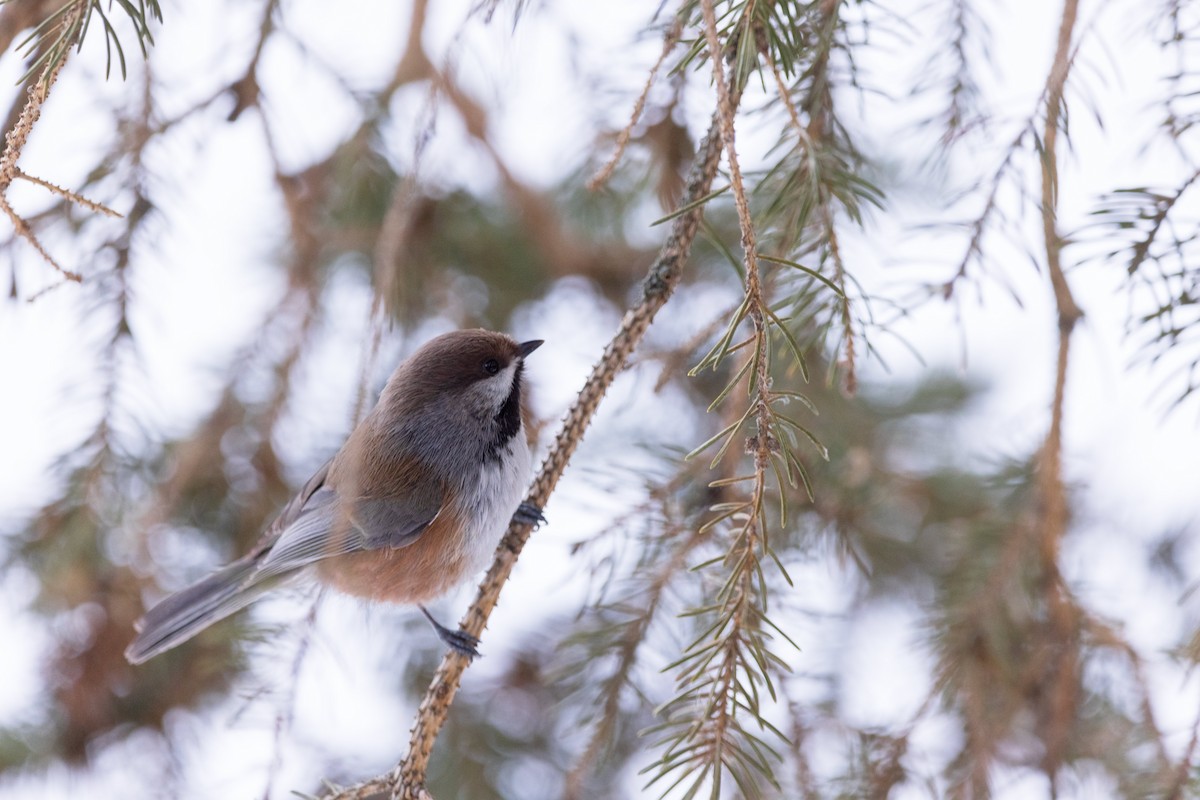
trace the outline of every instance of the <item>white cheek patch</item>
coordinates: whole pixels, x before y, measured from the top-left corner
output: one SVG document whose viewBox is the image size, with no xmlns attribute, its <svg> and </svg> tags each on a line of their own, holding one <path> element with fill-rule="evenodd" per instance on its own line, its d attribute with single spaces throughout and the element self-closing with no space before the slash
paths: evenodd
<svg viewBox="0 0 1200 800">
<path fill-rule="evenodd" d="M 514 376 L 519 362 L 515 360 L 504 369 L 488 380 L 489 387 L 493 393 L 492 397 L 496 404 L 497 408 L 505 402 L 512 390 L 513 386 Z"/>
<path fill-rule="evenodd" d="M 514 376 L 518 362 L 514 360 L 510 365 L 493 376 L 477 382 L 471 387 L 470 392 L 482 400 L 481 405 L 491 409 L 492 413 L 497 412 L 508 398 L 512 389 Z"/>
</svg>

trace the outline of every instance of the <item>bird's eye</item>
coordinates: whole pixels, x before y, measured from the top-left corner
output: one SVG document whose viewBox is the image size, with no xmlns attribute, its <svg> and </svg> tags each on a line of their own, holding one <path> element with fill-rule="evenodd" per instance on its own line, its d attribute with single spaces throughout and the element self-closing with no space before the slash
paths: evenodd
<svg viewBox="0 0 1200 800">
<path fill-rule="evenodd" d="M 496 359 L 487 359 L 482 365 L 485 372 L 491 375 L 494 375 L 498 373 L 500 369 L 500 365 Z"/>
</svg>

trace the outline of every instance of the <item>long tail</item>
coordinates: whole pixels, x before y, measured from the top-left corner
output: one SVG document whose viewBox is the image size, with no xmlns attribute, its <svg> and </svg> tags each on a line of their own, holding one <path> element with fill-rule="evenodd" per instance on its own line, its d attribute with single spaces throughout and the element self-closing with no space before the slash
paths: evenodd
<svg viewBox="0 0 1200 800">
<path fill-rule="evenodd" d="M 256 561 L 248 557 L 234 562 L 212 575 L 189 587 L 167 597 L 148 611 L 135 625 L 138 634 L 125 652 L 126 659 L 133 664 L 139 664 L 190 639 L 214 623 L 227 617 L 248 605 L 279 582 L 279 579 L 255 580 Z"/>
</svg>

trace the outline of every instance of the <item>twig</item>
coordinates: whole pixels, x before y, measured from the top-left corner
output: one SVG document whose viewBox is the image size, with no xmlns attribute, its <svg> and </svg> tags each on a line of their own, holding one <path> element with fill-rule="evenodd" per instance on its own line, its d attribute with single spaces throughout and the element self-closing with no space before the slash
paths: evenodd
<svg viewBox="0 0 1200 800">
<path fill-rule="evenodd" d="M 1048 268 L 1060 319 L 1060 327 L 1068 336 L 1076 321 L 1084 315 L 1073 297 L 1061 265 L 1061 253 L 1063 242 L 1057 231 L 1056 215 L 1058 184 L 1056 147 L 1065 86 L 1071 63 L 1071 38 L 1078 10 L 1078 0 L 1065 0 L 1055 59 L 1047 82 L 1046 101 L 1046 115 L 1043 139 L 1042 217 L 1047 253 Z"/>
<path fill-rule="evenodd" d="M 45 180 L 28 174 L 19 168 L 15 166 L 15 177 L 25 180 L 45 188 L 51 192 L 91 211 L 115 218 L 123 218 L 122 214 L 104 205 Z"/>
<path fill-rule="evenodd" d="M 749 312 L 758 342 L 757 371 L 758 394 L 756 415 L 758 428 L 756 466 L 760 479 L 770 461 L 769 434 L 771 417 L 767 394 L 769 384 L 766 327 L 766 320 L 763 309 L 766 304 L 761 285 L 757 254 L 756 237 L 735 146 L 734 112 L 730 88 L 725 78 L 713 0 L 702 0 L 701 4 L 713 73 L 718 95 L 718 114 L 738 217 L 746 272 L 746 294 L 750 302 Z M 751 35 L 747 30 L 741 35 Z"/>
<path fill-rule="evenodd" d="M 48 253 L 24 219 L 7 203 L 7 192 L 15 178 L 22 174 L 16 164 L 19 159 L 51 89 L 67 60 L 69 48 L 62 59 L 49 61 L 36 82 L 29 86 L 27 100 L 14 127 L 6 133 L 4 151 L 0 156 L 0 208 L 11 221 L 17 234 L 28 241 L 43 258 L 68 281 L 81 282 L 83 277 L 78 273 L 64 269 Z M 59 26 L 72 26 L 81 12 L 82 7 L 65 14 Z"/>
<path fill-rule="evenodd" d="M 651 69 L 641 93 L 637 99 L 629 122 L 619 134 L 615 150 L 609 161 L 585 184 L 588 191 L 596 191 L 608 181 L 623 155 L 632 135 L 632 130 L 642 115 L 648 95 L 663 64 L 678 42 L 682 33 L 682 15 L 677 15 L 674 23 L 664 36 L 663 49 L 658 59 Z"/>
<path fill-rule="evenodd" d="M 847 397 L 853 397 L 857 391 L 856 351 L 849 295 L 846 289 L 845 270 L 832 213 L 824 195 L 821 199 L 822 219 L 828 238 L 829 254 L 835 269 L 834 279 L 840 289 L 839 310 L 845 347 L 845 356 L 842 361 L 846 369 L 843 391 Z M 778 95 L 785 107 L 790 121 L 809 160 L 811 169 L 815 170 L 814 138 L 803 122 L 768 46 L 764 42 L 759 45 L 759 53 L 763 57 L 775 80 Z M 833 8 L 828 13 L 835 13 Z"/>
<path fill-rule="evenodd" d="M 793 101 L 781 74 L 770 52 L 770 48 L 764 43 L 759 48 L 759 53 L 763 57 L 775 80 L 778 95 L 788 113 L 789 119 L 806 149 L 811 152 L 812 140 L 806 128 L 802 123 L 799 112 Z"/>
<path fill-rule="evenodd" d="M 841 361 L 845 371 L 842 383 L 842 391 L 845 397 L 850 398 L 856 396 L 858 384 L 855 340 L 849 294 L 847 286 L 845 265 L 842 259 L 838 236 L 829 205 L 825 202 L 822 206 L 830 257 L 835 267 L 834 279 L 840 289 L 838 302 L 842 328 L 842 334 L 845 344 L 845 354 Z"/>
<path fill-rule="evenodd" d="M 40 117 L 41 110 L 53 85 L 66 62 L 65 58 L 56 63 L 48 63 L 38 81 L 28 88 L 28 98 L 15 126 L 5 135 L 5 148 L 0 157 L 0 194 L 5 193 L 18 173 L 17 163 L 34 125 Z M 69 19 L 64 19 L 64 24 L 69 24 Z"/>
<path fill-rule="evenodd" d="M 16 233 L 26 240 L 42 257 L 46 262 L 62 275 L 64 279 L 74 282 L 82 282 L 82 275 L 64 268 L 46 250 L 27 223 L 10 205 L 3 193 L 0 193 L 0 208 L 9 218 Z"/>
</svg>

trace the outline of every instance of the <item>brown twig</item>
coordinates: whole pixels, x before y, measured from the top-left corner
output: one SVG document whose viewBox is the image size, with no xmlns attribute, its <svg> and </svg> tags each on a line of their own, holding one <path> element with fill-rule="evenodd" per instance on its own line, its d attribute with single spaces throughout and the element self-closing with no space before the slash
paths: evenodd
<svg viewBox="0 0 1200 800">
<path fill-rule="evenodd" d="M 664 37 L 662 52 L 650 71 L 642 91 L 635 103 L 629 122 L 619 134 L 614 152 L 608 161 L 586 184 L 588 191 L 596 191 L 608 181 L 622 157 L 630 141 L 633 129 L 641 117 L 650 91 L 662 66 L 678 42 L 682 34 L 682 15 L 676 15 L 675 21 Z"/>
<path fill-rule="evenodd" d="M 434 76 L 435 70 L 424 48 L 422 39 L 427 15 L 428 0 L 417 0 L 413 4 L 409 20 L 408 32 L 404 51 L 398 61 L 392 77 L 382 92 L 382 100 L 387 101 L 400 87 L 416 81 L 429 79 Z M 461 27 L 454 41 L 454 48 L 456 49 L 463 29 Z"/>
<path fill-rule="evenodd" d="M 66 57 L 55 63 L 48 63 L 37 81 L 29 87 L 27 100 L 15 126 L 5 134 L 5 149 L 0 156 L 0 193 L 6 192 L 17 175 L 17 162 L 34 126 L 40 117 L 41 110 L 52 87 L 66 62 Z M 64 19 L 63 25 L 70 24 L 70 20 Z"/>
<path fill-rule="evenodd" d="M 529 493 L 527 501 L 540 507 L 548 500 L 609 386 L 622 369 L 659 311 L 668 300 L 679 282 L 704 210 L 702 204 L 675 218 L 670 234 L 643 280 L 641 301 L 630 309 L 571 407 Z M 329 795 L 329 800 L 358 800 L 389 790 L 394 798 L 409 800 L 429 797 L 424 785 L 430 754 L 468 663 L 464 657 L 449 651 L 442 661 L 420 705 L 406 756 L 391 773 Z M 462 620 L 461 628 L 474 636 L 482 633 L 502 589 L 532 529 L 527 525 L 513 524 L 500 544 L 495 561 L 480 586 L 476 598 Z M 708 195 L 717 170 L 722 144 L 720 124 L 715 118 L 693 164 L 683 205 L 694 202 Z"/>
<path fill-rule="evenodd" d="M 276 29 L 274 17 L 280 0 L 266 0 L 260 20 L 258 35 L 253 52 L 241 77 L 215 95 L 211 99 L 221 96 L 227 91 L 232 94 L 235 104 L 225 119 L 229 122 L 235 122 L 246 109 L 258 106 L 260 94 L 257 71 L 266 43 Z"/>
<path fill-rule="evenodd" d="M 1065 0 L 1054 60 L 1047 80 L 1045 96 L 1046 107 L 1042 159 L 1042 218 L 1048 270 L 1057 310 L 1059 335 L 1050 427 L 1040 453 L 1038 482 L 1040 542 L 1051 635 L 1060 646 L 1056 648 L 1055 662 L 1045 673 L 1051 683 L 1046 689 L 1048 703 L 1046 724 L 1043 733 L 1045 748 L 1043 767 L 1053 788 L 1058 768 L 1066 754 L 1068 739 L 1078 701 L 1078 648 L 1071 645 L 1079 639 L 1079 614 L 1064 585 L 1058 566 L 1059 549 L 1068 525 L 1068 506 L 1061 465 L 1063 414 L 1071 332 L 1083 313 L 1074 298 L 1062 267 L 1061 256 L 1064 243 L 1057 229 L 1056 213 L 1058 192 L 1057 141 L 1065 87 L 1071 64 L 1071 41 L 1078 10 L 1078 0 Z"/>
<path fill-rule="evenodd" d="M 104 205 L 45 180 L 28 174 L 16 166 L 15 171 L 15 177 L 33 183 L 46 189 L 52 193 L 62 197 L 75 204 L 84 207 L 91 211 L 115 218 L 123 218 L 122 214 Z"/>
<path fill-rule="evenodd" d="M 1042 215 L 1048 267 L 1058 312 L 1060 328 L 1068 336 L 1076 321 L 1084 315 L 1074 299 L 1061 264 L 1062 239 L 1057 231 L 1056 218 L 1058 183 L 1056 150 L 1060 116 L 1063 107 L 1065 86 L 1071 64 L 1071 40 L 1078 9 L 1078 0 L 1065 0 L 1054 63 L 1047 81 L 1046 98 L 1046 114 L 1043 138 L 1042 201 Z"/>
<path fill-rule="evenodd" d="M 9 217 L 16 233 L 27 241 L 42 257 L 52 267 L 66 280 L 78 283 L 82 281 L 82 275 L 76 272 L 65 269 L 46 250 L 27 223 L 10 205 L 3 193 L 0 193 L 0 210 Z"/>
<path fill-rule="evenodd" d="M 83 277 L 78 273 L 64 269 L 48 253 L 24 219 L 7 203 L 7 191 L 16 177 L 23 175 L 16 164 L 19 159 L 51 89 L 67 60 L 69 48 L 63 58 L 47 63 L 37 81 L 28 87 L 28 97 L 15 126 L 6 133 L 4 150 L 0 157 L 0 208 L 12 223 L 17 234 L 26 239 L 43 258 L 49 264 L 67 280 L 80 283 Z M 73 25 L 81 11 L 81 7 L 64 15 L 59 28 Z"/>
<path fill-rule="evenodd" d="M 767 393 L 769 384 L 765 307 L 766 303 L 760 278 L 755 229 L 751 216 L 743 178 L 735 148 L 734 109 L 730 87 L 725 78 L 713 0 L 702 0 L 701 5 L 714 79 L 718 95 L 718 115 L 739 222 L 746 273 L 746 295 L 750 302 L 748 315 L 752 321 L 757 341 L 757 382 L 758 390 L 756 416 L 758 431 L 756 439 L 756 462 L 757 484 L 761 484 L 770 456 L 769 441 L 771 416 Z"/>
<path fill-rule="evenodd" d="M 856 347 L 849 293 L 847 289 L 846 271 L 842 257 L 837 232 L 829 205 L 825 202 L 822 206 L 823 219 L 826 229 L 829 253 L 835 269 L 834 279 L 840 290 L 839 313 L 844 343 L 844 355 L 839 364 L 845 371 L 841 386 L 844 397 L 851 398 L 856 396 L 858 385 Z"/>
<path fill-rule="evenodd" d="M 845 353 L 842 363 L 846 371 L 843 386 L 844 395 L 851 397 L 857 393 L 857 359 L 849 295 L 846 289 L 846 273 L 833 216 L 826 197 L 821 196 L 822 222 L 827 232 L 829 256 L 835 267 L 834 279 L 841 291 L 839 310 L 845 347 Z M 759 47 L 759 52 L 774 77 L 777 93 L 787 112 L 790 122 L 796 133 L 809 161 L 809 169 L 814 172 L 817 168 L 813 132 L 805 125 L 766 43 L 762 42 Z M 836 14 L 836 8 L 826 8 L 822 13 Z M 824 126 L 814 126 L 814 131 L 820 132 Z"/>
</svg>

